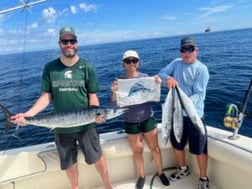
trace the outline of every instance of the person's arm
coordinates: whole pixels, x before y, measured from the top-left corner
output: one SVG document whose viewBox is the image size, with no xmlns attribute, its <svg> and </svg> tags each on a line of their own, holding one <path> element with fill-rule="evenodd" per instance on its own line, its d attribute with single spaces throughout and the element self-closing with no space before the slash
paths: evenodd
<svg viewBox="0 0 252 189">
<path fill-rule="evenodd" d="M 97 94 L 95 93 L 90 93 L 88 94 L 89 100 L 89 106 L 100 106 L 99 100 Z"/>
<path fill-rule="evenodd" d="M 29 117 L 34 116 L 45 109 L 50 103 L 51 101 L 51 93 L 46 93 L 44 92 L 35 103 L 29 110 L 25 112 L 25 117 Z"/>
<path fill-rule="evenodd" d="M 194 83 L 193 89 L 194 93 L 190 96 L 191 100 L 196 104 L 200 102 L 203 102 L 205 99 L 206 94 L 207 86 L 209 79 L 209 73 L 207 67 L 204 67 L 198 75 L 198 76 Z"/>
<path fill-rule="evenodd" d="M 169 88 L 175 88 L 173 87 L 177 86 L 177 81 L 173 76 L 176 62 L 180 59 L 176 59 L 170 63 L 165 67 L 159 71 L 158 75 L 162 80 L 165 85 Z"/>
<path fill-rule="evenodd" d="M 170 63 L 163 68 L 159 71 L 158 75 L 162 80 L 164 83 L 168 78 L 168 77 L 173 75 L 174 69 L 174 63 L 176 59 Z"/>
<path fill-rule="evenodd" d="M 24 113 L 19 113 L 11 117 L 11 119 L 19 125 L 26 125 L 25 121 L 25 117 L 30 117 L 34 116 L 43 110 L 50 104 L 51 100 L 51 93 L 45 93 L 45 92 L 41 94 L 41 95 L 38 99 L 30 109 Z"/>
</svg>

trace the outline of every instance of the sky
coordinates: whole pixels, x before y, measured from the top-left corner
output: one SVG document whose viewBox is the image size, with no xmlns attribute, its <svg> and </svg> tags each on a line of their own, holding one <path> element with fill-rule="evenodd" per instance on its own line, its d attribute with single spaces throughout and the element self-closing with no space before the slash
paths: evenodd
<svg viewBox="0 0 252 189">
<path fill-rule="evenodd" d="M 252 1 L 250 0 L 45 0 L 42 2 L 32 6 L 11 11 L 7 13 L 0 14 L 0 37 L 1 41 L 0 50 L 0 54 L 12 53 L 26 51 L 32 51 L 58 48 L 58 33 L 60 28 L 64 26 L 71 26 L 75 29 L 78 36 L 79 45 L 101 44 L 105 43 L 143 39 L 184 35 L 204 32 L 207 27 L 211 27 L 211 32 L 245 28 L 252 28 Z M 25 3 L 35 2 L 40 0 L 0 0 L 0 11 L 21 5 Z"/>
</svg>

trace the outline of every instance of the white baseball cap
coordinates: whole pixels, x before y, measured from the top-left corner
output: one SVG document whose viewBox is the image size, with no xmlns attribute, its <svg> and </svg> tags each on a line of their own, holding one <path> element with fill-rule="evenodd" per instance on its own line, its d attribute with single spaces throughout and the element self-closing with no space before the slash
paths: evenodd
<svg viewBox="0 0 252 189">
<path fill-rule="evenodd" d="M 122 59 L 123 60 L 129 57 L 133 57 L 139 59 L 140 59 L 138 53 L 136 51 L 132 50 L 128 50 L 124 52 Z"/>
</svg>

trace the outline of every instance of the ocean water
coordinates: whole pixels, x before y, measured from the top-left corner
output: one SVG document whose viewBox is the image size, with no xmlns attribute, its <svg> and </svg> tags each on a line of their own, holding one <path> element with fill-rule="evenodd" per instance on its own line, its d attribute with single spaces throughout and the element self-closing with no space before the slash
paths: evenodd
<svg viewBox="0 0 252 189">
<path fill-rule="evenodd" d="M 241 29 L 228 31 L 193 34 L 197 41 L 199 49 L 199 53 L 198 58 L 207 65 L 210 73 L 210 78 L 207 90 L 207 95 L 205 103 L 205 118 L 208 125 L 227 130 L 231 130 L 223 126 L 223 119 L 225 115 L 225 108 L 227 103 L 235 103 L 240 109 L 245 94 L 252 76 L 252 29 Z M 128 49 L 133 49 L 138 51 L 141 58 L 140 71 L 153 75 L 157 74 L 158 71 L 179 55 L 178 49 L 181 36 L 141 40 L 79 47 L 79 55 L 85 58 L 95 66 L 100 82 L 100 91 L 98 94 L 101 105 L 108 106 L 109 100 L 111 83 L 123 70 L 121 62 L 121 57 L 124 51 Z M 59 49 L 46 51 L 32 52 L 0 56 L 1 67 L 0 74 L 0 103 L 7 107 L 11 113 L 23 112 L 29 108 L 40 95 L 40 85 L 42 69 L 45 63 L 59 56 Z M 0 151 L 20 147 L 28 146 L 53 141 L 53 131 L 45 128 L 32 126 L 20 127 L 12 126 L 7 133 L 4 132 L 5 126 L 5 115 L 0 110 Z M 247 109 L 247 114 L 241 127 L 239 133 L 252 138 L 252 102 L 250 97 Z M 123 129 L 122 117 L 119 117 L 97 126 L 100 133 Z M 167 93 L 167 89 L 163 86 L 161 96 L 161 101 L 157 103 L 152 103 L 156 119 L 161 122 L 161 105 Z M 52 111 L 51 105 L 45 112 Z"/>
</svg>

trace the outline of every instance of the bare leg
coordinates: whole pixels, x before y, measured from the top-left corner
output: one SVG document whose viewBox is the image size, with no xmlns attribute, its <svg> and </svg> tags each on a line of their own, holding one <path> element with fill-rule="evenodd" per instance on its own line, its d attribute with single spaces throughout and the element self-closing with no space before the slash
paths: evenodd
<svg viewBox="0 0 252 189">
<path fill-rule="evenodd" d="M 174 149 L 175 154 L 177 158 L 179 166 L 182 167 L 182 166 L 186 166 L 185 155 L 185 151 L 183 150 L 178 150 Z"/>
<path fill-rule="evenodd" d="M 208 157 L 207 155 L 203 153 L 204 154 L 196 155 L 196 156 L 199 168 L 200 173 L 200 177 L 206 177 L 207 175 L 207 165 Z"/>
<path fill-rule="evenodd" d="M 104 153 L 99 160 L 95 163 L 95 166 L 103 181 L 105 189 L 112 189 L 112 188 L 109 177 L 107 166 L 106 159 L 104 155 Z"/>
<path fill-rule="evenodd" d="M 71 188 L 72 189 L 79 189 L 78 180 L 78 170 L 77 163 L 74 163 L 71 167 L 66 170 L 66 173 L 70 182 Z"/>
<path fill-rule="evenodd" d="M 156 167 L 159 175 L 163 172 L 162 169 L 162 157 L 160 151 L 160 149 L 158 145 L 158 134 L 157 129 L 155 129 L 149 132 L 145 133 L 144 134 L 145 138 L 147 142 L 149 149 L 150 149 L 153 156 Z"/>
<path fill-rule="evenodd" d="M 128 140 L 130 145 L 133 152 L 134 160 L 138 176 L 144 178 L 144 171 L 143 148 L 143 141 L 142 134 L 137 134 L 131 135 L 133 134 L 128 134 Z"/>
</svg>

